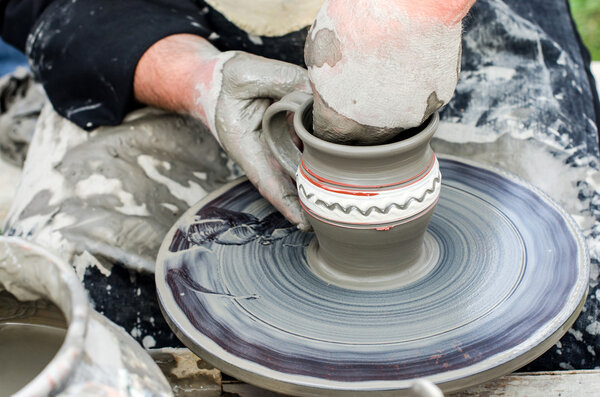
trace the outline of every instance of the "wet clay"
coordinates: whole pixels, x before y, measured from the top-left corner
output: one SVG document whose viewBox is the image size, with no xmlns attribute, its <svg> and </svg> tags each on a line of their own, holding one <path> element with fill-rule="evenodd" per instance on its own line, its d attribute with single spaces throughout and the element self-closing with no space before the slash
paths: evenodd
<svg viewBox="0 0 600 397">
<path fill-rule="evenodd" d="M 10 323 L 0 325 L 0 397 L 7 397 L 18 391 L 42 371 L 58 351 L 64 340 L 66 330 L 59 328 L 41 325 Z"/>
<path fill-rule="evenodd" d="M 312 98 L 307 95 L 303 102 L 299 92 L 285 97 L 266 111 L 263 123 L 263 131 L 277 160 L 296 181 L 300 202 L 316 235 L 307 252 L 307 260 L 313 272 L 324 281 L 344 288 L 366 290 L 392 289 L 412 283 L 428 274 L 440 255 L 423 240 L 441 191 L 441 176 L 438 162 L 428 143 L 437 129 L 439 118 L 436 113 L 419 131 L 409 138 L 388 144 L 369 146 L 354 146 L 332 143 L 315 137 L 307 128 L 312 122 Z M 302 155 L 291 142 L 284 120 L 287 111 L 294 111 L 294 130 L 303 143 Z"/>
<path fill-rule="evenodd" d="M 322 67 L 326 64 L 333 68 L 342 58 L 341 49 L 341 44 L 333 30 L 329 29 L 321 29 L 313 36 L 309 35 L 307 39 L 305 56 L 306 64 L 318 67 Z"/>
<path fill-rule="evenodd" d="M 88 266 L 102 266 L 109 271 L 113 263 L 123 263 L 132 270 L 153 271 L 157 247 L 164 234 L 177 217 L 200 197 L 226 182 L 232 171 L 228 167 L 228 159 L 208 130 L 199 121 L 150 109 L 146 109 L 132 114 L 121 126 L 88 133 L 58 115 L 48 105 L 40 118 L 23 172 L 24 183 L 20 186 L 3 229 L 9 235 L 24 235 L 44 246 L 52 247 L 67 261 L 76 263 L 76 257 L 86 259 L 80 268 L 84 272 Z"/>
<path fill-rule="evenodd" d="M 313 133 L 318 137 L 325 140 L 342 144 L 357 145 L 369 145 L 387 141 L 403 132 L 406 129 L 402 127 L 395 128 L 377 127 L 360 123 L 335 111 L 328 103 L 324 101 L 315 88 L 313 86 L 314 98 L 314 104 Z"/>
<path fill-rule="evenodd" d="M 383 3 L 373 0 L 328 0 L 321 9 L 308 35 L 305 50 L 305 59 L 315 98 L 314 132 L 318 136 L 329 141 L 342 143 L 375 144 L 384 142 L 410 128 L 416 127 L 451 99 L 458 80 L 457 67 L 460 63 L 461 21 L 473 2 L 468 0 L 454 2 L 448 7 L 433 6 L 431 2 L 410 3 L 402 0 L 394 0 Z"/>
<path fill-rule="evenodd" d="M 433 241 L 431 236 L 424 234 L 433 213 L 433 207 L 427 214 L 401 227 L 397 226 L 387 231 L 374 229 L 370 230 L 342 229 L 312 218 L 311 225 L 320 238 L 312 240 L 306 252 L 306 259 L 313 273 L 329 284 L 336 285 L 348 289 L 369 291 L 388 290 L 405 286 L 424 278 L 434 269 L 439 259 L 439 248 Z"/>
</svg>

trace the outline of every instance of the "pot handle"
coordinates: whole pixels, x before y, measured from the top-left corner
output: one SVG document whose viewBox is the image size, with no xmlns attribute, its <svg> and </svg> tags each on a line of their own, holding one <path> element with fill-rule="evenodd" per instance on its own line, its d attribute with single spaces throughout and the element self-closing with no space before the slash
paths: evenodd
<svg viewBox="0 0 600 397">
<path fill-rule="evenodd" d="M 264 135 L 271 151 L 275 158 L 287 174 L 295 180 L 297 171 L 300 161 L 301 153 L 292 140 L 288 128 L 288 124 L 286 120 L 286 112 L 295 112 L 307 101 L 313 97 L 303 92 L 295 91 L 285 96 L 279 101 L 271 105 L 266 111 L 263 117 L 262 126 Z"/>
</svg>

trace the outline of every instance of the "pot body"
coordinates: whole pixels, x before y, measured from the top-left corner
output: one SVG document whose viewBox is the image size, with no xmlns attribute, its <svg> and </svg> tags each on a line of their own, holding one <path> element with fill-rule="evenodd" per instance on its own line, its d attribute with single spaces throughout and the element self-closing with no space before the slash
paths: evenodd
<svg viewBox="0 0 600 397">
<path fill-rule="evenodd" d="M 295 113 L 294 128 L 305 146 L 296 175 L 296 179 L 300 203 L 307 213 L 317 238 L 309 247 L 308 257 L 312 270 L 327 282 L 348 288 L 359 289 L 384 289 L 397 287 L 412 282 L 426 274 L 433 266 L 437 257 L 434 246 L 426 241 L 426 230 L 441 192 L 441 176 L 437 159 L 430 145 L 430 140 L 440 123 L 437 112 L 418 130 L 398 141 L 377 146 L 352 146 L 335 144 L 317 139 L 306 127 L 311 125 L 310 103 L 306 103 Z"/>
</svg>

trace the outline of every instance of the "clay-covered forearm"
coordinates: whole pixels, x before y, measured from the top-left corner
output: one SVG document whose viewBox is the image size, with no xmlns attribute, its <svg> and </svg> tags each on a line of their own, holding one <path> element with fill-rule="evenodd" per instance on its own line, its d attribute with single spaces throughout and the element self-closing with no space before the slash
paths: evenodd
<svg viewBox="0 0 600 397">
<path fill-rule="evenodd" d="M 32 28 L 26 48 L 33 71 L 42 83 L 51 102 L 58 113 L 86 129 L 91 129 L 101 125 L 115 125 L 120 123 L 127 112 L 135 107 L 133 88 L 134 73 L 139 60 L 151 46 L 165 37 L 183 33 L 205 36 L 210 34 L 200 8 L 191 1 L 175 0 L 78 0 L 56 0 L 48 6 Z"/>
</svg>

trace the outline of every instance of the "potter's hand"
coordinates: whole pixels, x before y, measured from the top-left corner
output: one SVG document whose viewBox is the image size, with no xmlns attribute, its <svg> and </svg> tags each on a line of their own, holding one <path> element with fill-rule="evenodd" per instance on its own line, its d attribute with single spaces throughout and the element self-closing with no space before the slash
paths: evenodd
<svg viewBox="0 0 600 397">
<path fill-rule="evenodd" d="M 138 64 L 134 86 L 136 98 L 142 102 L 181 113 L 187 113 L 199 118 L 206 124 L 228 154 L 243 170 L 262 195 L 267 199 L 289 220 L 301 228 L 307 227 L 297 196 L 295 185 L 271 155 L 268 145 L 261 135 L 261 123 L 264 112 L 272 102 L 295 90 L 310 92 L 306 70 L 297 66 L 256 56 L 238 51 L 220 52 L 205 40 L 197 36 L 183 34 L 168 37 L 158 42 L 146 52 Z M 170 71 L 155 71 L 167 59 L 173 64 Z M 154 76 L 150 81 L 146 75 Z M 172 85 L 165 88 L 165 83 Z"/>
<path fill-rule="evenodd" d="M 341 142 L 350 141 L 366 144 L 381 143 L 409 128 L 419 126 L 433 113 L 450 100 L 456 87 L 460 68 L 461 38 L 461 20 L 476 0 L 422 0 L 417 2 L 409 0 L 326 0 L 307 38 L 305 57 L 315 94 L 314 109 L 314 132 L 326 140 Z"/>
<path fill-rule="evenodd" d="M 243 169 L 250 180 L 257 188 L 263 197 L 267 199 L 288 219 L 302 228 L 306 228 L 302 210 L 299 204 L 295 185 L 273 157 L 266 142 L 261 133 L 263 115 L 272 102 L 295 90 L 309 91 L 308 78 L 305 70 L 297 66 L 256 56 L 241 52 L 227 52 L 218 54 L 211 61 L 215 63 L 212 81 L 199 81 L 196 85 L 197 115 L 204 120 L 230 156 Z"/>
</svg>

